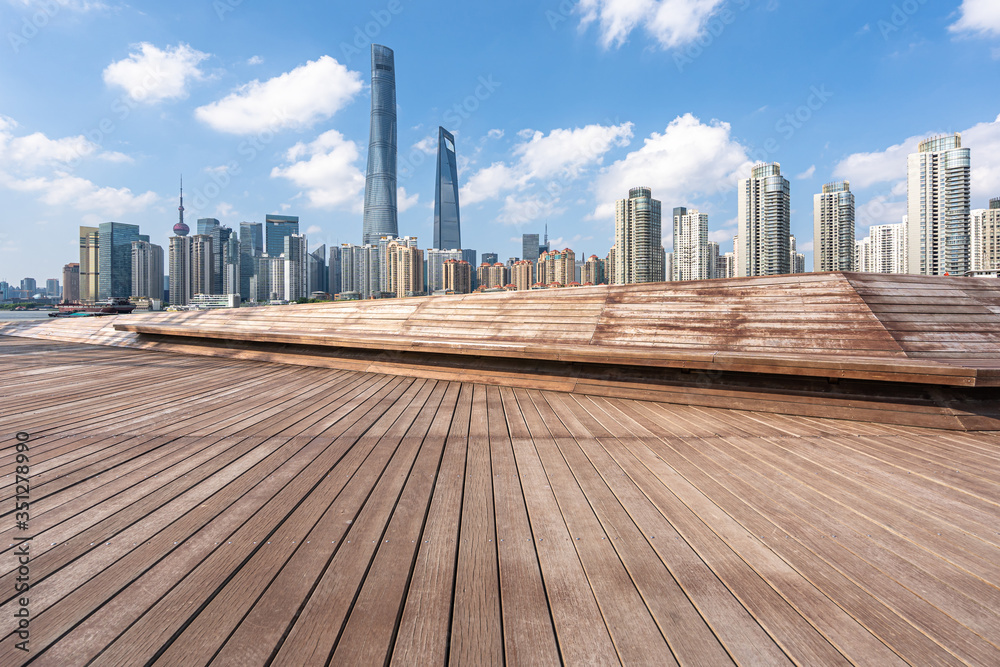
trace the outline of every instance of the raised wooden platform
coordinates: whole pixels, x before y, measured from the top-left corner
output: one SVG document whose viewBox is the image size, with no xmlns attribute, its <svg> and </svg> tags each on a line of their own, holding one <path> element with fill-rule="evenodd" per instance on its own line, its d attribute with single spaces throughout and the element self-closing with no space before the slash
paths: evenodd
<svg viewBox="0 0 1000 667">
<path fill-rule="evenodd" d="M 4 489 L 0 535 L 0 665 L 153 664 L 171 665 L 512 664 L 996 665 L 1000 658 L 1000 436 L 686 406 L 542 390 L 0 336 L 4 372 L 0 390 L 0 485 Z M 13 438 L 17 430 L 31 433 L 31 654 L 15 650 L 13 536 Z"/>
<path fill-rule="evenodd" d="M 162 314 L 6 326 L 0 333 L 189 353 L 387 373 L 429 379 L 478 382 L 615 397 L 640 397 L 671 403 L 965 430 L 1000 430 L 1000 280 L 830 273 L 760 278 L 573 289 Z"/>
</svg>

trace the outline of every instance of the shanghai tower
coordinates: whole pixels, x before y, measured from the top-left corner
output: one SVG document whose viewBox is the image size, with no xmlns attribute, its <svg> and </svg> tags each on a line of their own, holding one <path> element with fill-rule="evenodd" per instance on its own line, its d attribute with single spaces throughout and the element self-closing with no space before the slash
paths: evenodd
<svg viewBox="0 0 1000 667">
<path fill-rule="evenodd" d="M 439 127 L 438 158 L 435 189 L 434 224 L 434 249 L 461 249 L 458 176 L 454 136 L 442 127 Z"/>
<path fill-rule="evenodd" d="M 363 244 L 376 244 L 382 236 L 398 236 L 396 179 L 397 159 L 397 136 L 396 99 L 393 51 L 384 46 L 372 44 L 372 95 L 370 141 L 366 176 L 363 230 Z"/>
</svg>

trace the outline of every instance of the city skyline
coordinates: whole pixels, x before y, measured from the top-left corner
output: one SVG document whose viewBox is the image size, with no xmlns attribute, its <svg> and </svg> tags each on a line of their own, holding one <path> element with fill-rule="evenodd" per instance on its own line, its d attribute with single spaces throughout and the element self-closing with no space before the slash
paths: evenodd
<svg viewBox="0 0 1000 667">
<path fill-rule="evenodd" d="M 517 3 L 505 10 L 477 9 L 463 21 L 489 24 L 491 30 L 459 36 L 439 25 L 438 11 L 389 2 L 316 10 L 334 29 L 323 31 L 287 16 L 268 24 L 269 10 L 223 2 L 228 11 L 181 1 L 169 17 L 91 3 L 65 6 L 32 32 L 34 2 L 11 8 L 6 18 L 11 56 L 0 67 L 0 84 L 9 92 L 0 108 L 0 151 L 6 162 L 0 183 L 18 224 L 4 224 L 0 241 L 0 280 L 58 278 L 65 264 L 78 260 L 78 228 L 114 221 L 138 226 L 165 250 L 176 214 L 176 173 L 188 173 L 188 219 L 213 218 L 236 230 L 242 221 L 262 222 L 266 212 L 298 215 L 311 244 L 358 243 L 370 116 L 370 44 L 389 45 L 398 57 L 399 235 L 432 239 L 436 132 L 442 124 L 456 135 L 462 214 L 469 226 L 464 244 L 505 257 L 520 256 L 521 234 L 539 232 L 548 222 L 554 246 L 602 256 L 613 240 L 613 204 L 631 187 L 648 184 L 667 209 L 686 207 L 710 214 L 712 239 L 729 251 L 736 220 L 736 184 L 755 160 L 779 161 L 791 184 L 791 230 L 807 253 L 813 247 L 811 198 L 825 183 L 849 179 L 857 198 L 857 237 L 864 237 L 872 225 L 899 223 L 905 208 L 906 161 L 920 140 L 956 131 L 972 151 L 971 207 L 984 209 L 1000 192 L 1000 131 L 996 101 L 972 92 L 1000 46 L 1000 18 L 976 2 L 953 1 L 897 15 L 892 7 L 854 2 L 793 7 L 786 3 L 700 2 L 689 23 L 669 25 L 627 14 L 614 23 L 617 1 L 581 3 L 592 12 Z M 790 39 L 780 83 L 748 79 L 731 55 L 823 16 L 824 33 Z M 638 104 L 600 92 L 625 72 L 637 69 L 668 83 Z M 302 37 L 282 50 L 259 46 L 264 31 Z M 678 103 L 666 90 L 679 84 L 698 92 Z M 528 46 L 514 53 L 502 47 L 515 37 Z M 558 81 L 536 65 L 542 61 L 561 72 Z M 454 50 L 427 48 L 448 38 Z M 915 83 L 934 80 L 932 96 Z M 668 224 L 663 231 L 666 248 L 672 248 Z M 96 33 L 107 43 L 89 47 Z"/>
</svg>

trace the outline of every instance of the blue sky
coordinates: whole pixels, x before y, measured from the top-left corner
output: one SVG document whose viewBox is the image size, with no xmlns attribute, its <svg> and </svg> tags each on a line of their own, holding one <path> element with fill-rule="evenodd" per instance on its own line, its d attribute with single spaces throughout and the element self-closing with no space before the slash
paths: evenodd
<svg viewBox="0 0 1000 667">
<path fill-rule="evenodd" d="M 311 245 L 360 242 L 370 103 L 370 42 L 385 44 L 395 50 L 399 133 L 399 232 L 431 242 L 436 126 L 454 131 L 459 152 L 463 245 L 504 257 L 520 255 L 520 234 L 548 230 L 556 246 L 605 256 L 613 239 L 613 203 L 635 185 L 649 185 L 666 210 L 685 205 L 709 213 L 712 238 L 729 251 L 736 224 L 736 183 L 756 160 L 778 161 L 792 184 L 792 228 L 802 249 L 811 250 L 812 196 L 826 182 L 847 178 L 857 195 L 859 237 L 873 224 L 898 222 L 905 209 L 905 157 L 922 137 L 959 130 L 973 154 L 973 208 L 1000 194 L 1000 1 L 983 0 L 601 0 L 485 3 L 404 1 L 297 3 L 292 11 L 275 3 L 223 0 L 120 4 L 112 0 L 0 0 L 0 193 L 5 214 L 0 226 L 0 280 L 60 277 L 63 264 L 77 260 L 77 226 L 112 220 L 136 224 L 165 248 L 176 217 L 178 175 L 184 173 L 187 218 L 214 217 L 235 228 L 240 221 L 262 221 L 267 213 L 298 215 Z M 670 247 L 670 225 L 664 217 L 665 246 Z"/>
</svg>

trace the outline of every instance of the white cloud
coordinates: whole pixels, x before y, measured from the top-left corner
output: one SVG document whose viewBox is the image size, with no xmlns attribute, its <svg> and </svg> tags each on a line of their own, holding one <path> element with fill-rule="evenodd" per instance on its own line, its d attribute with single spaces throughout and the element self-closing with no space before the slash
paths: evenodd
<svg viewBox="0 0 1000 667">
<path fill-rule="evenodd" d="M 745 147 L 731 137 L 731 126 L 727 123 L 715 120 L 706 125 L 690 113 L 674 119 L 662 134 L 655 132 L 644 140 L 644 146 L 603 170 L 595 184 L 596 199 L 599 203 L 594 215 L 597 219 L 613 217 L 614 202 L 626 196 L 631 187 L 650 186 L 655 198 L 667 203 L 667 207 L 684 205 L 697 196 L 725 191 L 734 187 L 738 179 L 748 173 L 751 164 Z"/>
<path fill-rule="evenodd" d="M 498 197 L 502 191 L 518 187 L 524 184 L 523 175 L 518 175 L 513 169 L 502 162 L 497 162 L 480 170 L 467 180 L 460 192 L 460 202 L 465 206 Z"/>
<path fill-rule="evenodd" d="M 802 180 L 806 180 L 810 179 L 815 175 L 816 167 L 814 164 L 805 171 L 797 175 L 795 179 Z"/>
<path fill-rule="evenodd" d="M 725 4 L 725 0 L 580 0 L 579 9 L 582 15 L 580 27 L 585 28 L 595 22 L 599 24 L 602 45 L 606 48 L 623 44 L 634 29 L 641 27 L 660 43 L 662 48 L 667 49 L 683 46 L 699 38 L 704 32 L 709 21 Z"/>
<path fill-rule="evenodd" d="M 529 128 L 521 130 L 517 132 L 517 137 L 524 139 L 530 139 L 535 133 L 535 131 Z"/>
<path fill-rule="evenodd" d="M 501 129 L 490 129 L 487 134 L 488 138 L 493 139 L 501 139 L 504 135 L 504 131 Z"/>
<path fill-rule="evenodd" d="M 221 220 L 225 220 L 234 214 L 235 210 L 233 205 L 226 202 L 219 202 L 216 206 L 215 217 Z"/>
<path fill-rule="evenodd" d="M 313 235 L 322 233 L 322 228 L 317 225 L 311 225 L 305 230 L 305 234 L 309 235 Z"/>
<path fill-rule="evenodd" d="M 438 145 L 436 137 L 428 136 L 413 144 L 412 148 L 420 151 L 426 154 L 431 155 L 436 154 Z"/>
<path fill-rule="evenodd" d="M 555 129 L 547 136 L 535 131 L 530 140 L 515 147 L 514 154 L 520 156 L 520 164 L 528 178 L 543 179 L 557 177 L 572 179 L 579 177 L 582 171 L 591 165 L 600 163 L 604 155 L 613 147 L 627 146 L 632 136 L 632 122 L 616 126 L 590 125 L 572 130 Z"/>
<path fill-rule="evenodd" d="M 265 61 L 261 56 L 255 55 L 247 60 L 247 64 L 252 66 L 261 64 Z"/>
<path fill-rule="evenodd" d="M 917 151 L 919 142 L 927 137 L 921 136 L 913 136 L 898 144 L 891 146 L 884 151 L 867 153 L 855 153 L 840 161 L 834 169 L 834 178 L 842 180 L 850 180 L 853 189 L 863 189 L 874 184 L 898 180 L 900 178 L 905 178 L 907 166 L 907 156 Z"/>
<path fill-rule="evenodd" d="M 363 86 L 360 73 L 349 70 L 331 56 L 322 56 L 317 61 L 312 61 L 262 83 L 258 80 L 251 81 L 221 100 L 197 108 L 194 113 L 198 119 L 218 131 L 236 134 L 253 134 L 267 130 L 274 131 L 287 128 L 302 129 L 327 119 L 352 101 Z"/>
<path fill-rule="evenodd" d="M 0 173 L 0 177 L 9 188 L 19 191 L 37 193 L 43 203 L 53 206 L 69 205 L 78 210 L 99 213 L 106 217 L 121 217 L 128 213 L 137 213 L 160 200 L 151 190 L 137 196 L 128 188 L 99 187 L 89 180 L 58 171 L 53 177 L 35 177 L 24 179 L 7 179 Z"/>
<path fill-rule="evenodd" d="M 127 58 L 110 64 L 102 73 L 106 85 L 123 88 L 133 100 L 140 103 L 155 104 L 165 100 L 186 98 L 189 94 L 187 88 L 190 81 L 200 81 L 206 77 L 197 65 L 210 56 L 183 43 L 162 50 L 145 41 L 137 46 L 138 50 L 131 52 Z"/>
<path fill-rule="evenodd" d="M 949 28 L 952 32 L 973 32 L 1000 35 L 1000 4 L 995 0 L 963 0 L 960 10 L 961 15 L 958 21 Z"/>
<path fill-rule="evenodd" d="M 857 207 L 856 214 L 856 225 L 859 232 L 874 225 L 899 223 L 907 210 L 907 203 L 905 199 L 897 199 L 890 195 L 881 194 L 874 197 L 865 203 Z"/>
<path fill-rule="evenodd" d="M 514 146 L 511 153 L 518 159 L 512 166 L 502 161 L 496 162 L 480 170 L 468 179 L 460 194 L 460 201 L 467 205 L 500 197 L 506 190 L 521 189 L 548 179 L 557 179 L 567 182 L 577 179 L 590 167 L 601 164 L 606 153 L 613 148 L 628 145 L 632 135 L 632 123 L 614 126 L 589 125 L 582 128 L 568 129 L 556 129 L 545 135 L 541 132 L 526 130 L 517 133 L 524 141 Z M 517 206 L 521 200 L 515 200 L 510 206 Z"/>
<path fill-rule="evenodd" d="M 329 130 L 310 143 L 297 143 L 286 152 L 287 166 L 273 168 L 271 174 L 273 178 L 285 178 L 304 190 L 310 206 L 327 209 L 334 208 L 343 208 L 360 211 L 363 203 L 360 194 L 364 187 L 365 178 L 358 166 L 359 152 L 357 145 L 335 130 Z"/>
<path fill-rule="evenodd" d="M 815 241 L 811 240 L 803 243 L 797 244 L 797 251 L 802 253 L 814 251 L 814 242 Z"/>
<path fill-rule="evenodd" d="M 419 193 L 416 193 L 411 196 L 408 196 L 404 187 L 397 187 L 397 211 L 400 213 L 404 212 L 414 206 L 418 204 L 419 197 Z"/>
<path fill-rule="evenodd" d="M 971 177 L 971 191 L 973 199 L 973 208 L 984 207 L 990 198 L 1000 196 L 1000 116 L 992 122 L 978 124 L 962 133 L 963 146 L 971 147 L 972 162 Z"/>
<path fill-rule="evenodd" d="M 143 210 L 149 205 L 158 201 L 158 196 L 151 191 L 137 196 L 127 188 L 100 187 L 88 180 L 67 173 L 67 167 L 79 160 L 90 158 L 113 162 L 132 161 L 129 157 L 117 152 L 102 152 L 99 146 L 82 136 L 51 139 L 39 132 L 24 136 L 15 136 L 18 124 L 12 119 L 0 115 L 0 184 L 17 191 L 36 194 L 43 203 L 54 206 L 69 205 L 80 211 L 89 211 L 113 217 Z"/>
</svg>

